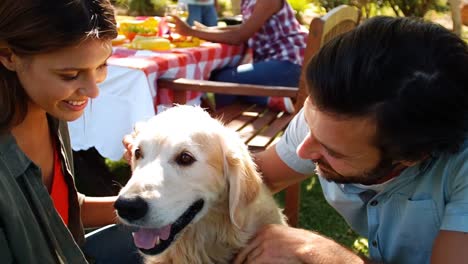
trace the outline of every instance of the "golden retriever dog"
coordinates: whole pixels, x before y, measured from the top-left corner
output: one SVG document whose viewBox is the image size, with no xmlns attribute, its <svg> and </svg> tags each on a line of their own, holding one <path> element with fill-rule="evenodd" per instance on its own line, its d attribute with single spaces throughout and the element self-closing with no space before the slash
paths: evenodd
<svg viewBox="0 0 468 264">
<path fill-rule="evenodd" d="M 151 118 L 148 122 L 136 125 L 132 153 L 132 176 L 128 183 L 123 187 L 115 204 L 119 219 L 125 224 L 138 228 L 133 234 L 134 242 L 143 254 L 146 263 L 180 263 L 186 264 L 230 263 L 238 251 L 246 245 L 259 228 L 267 224 L 285 224 L 285 217 L 277 206 L 270 192 L 263 183 L 247 148 L 236 132 L 225 127 L 200 107 L 186 106 L 176 106 Z"/>
</svg>

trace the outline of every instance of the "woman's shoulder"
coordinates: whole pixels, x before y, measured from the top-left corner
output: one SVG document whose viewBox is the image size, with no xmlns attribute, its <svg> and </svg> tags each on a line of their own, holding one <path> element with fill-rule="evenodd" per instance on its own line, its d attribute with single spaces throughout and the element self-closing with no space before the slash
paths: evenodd
<svg viewBox="0 0 468 264">
<path fill-rule="evenodd" d="M 10 134 L 0 136 L 0 177 L 6 177 L 10 176 L 15 177 L 23 173 L 26 169 L 31 163 L 30 159 L 24 154 L 16 143 L 14 137 Z"/>
</svg>

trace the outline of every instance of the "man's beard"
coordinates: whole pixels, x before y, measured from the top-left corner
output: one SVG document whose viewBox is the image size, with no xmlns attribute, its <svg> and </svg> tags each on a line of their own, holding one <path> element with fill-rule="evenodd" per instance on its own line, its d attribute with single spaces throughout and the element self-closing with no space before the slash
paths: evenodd
<svg viewBox="0 0 468 264">
<path fill-rule="evenodd" d="M 349 183 L 359 184 L 370 185 L 382 183 L 385 178 L 401 164 L 395 163 L 390 159 L 382 158 L 378 165 L 372 169 L 365 171 L 356 175 L 347 175 L 347 176 L 340 174 L 333 169 L 330 165 L 321 159 L 319 160 L 313 160 L 316 166 L 315 170 L 318 175 L 328 181 L 343 184 L 351 184 Z"/>
</svg>

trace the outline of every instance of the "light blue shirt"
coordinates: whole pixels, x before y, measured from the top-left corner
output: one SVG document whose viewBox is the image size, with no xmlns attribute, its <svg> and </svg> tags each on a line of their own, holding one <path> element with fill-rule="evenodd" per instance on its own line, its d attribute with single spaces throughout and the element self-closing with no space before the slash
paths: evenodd
<svg viewBox="0 0 468 264">
<path fill-rule="evenodd" d="M 378 188 L 366 188 L 353 184 L 338 184 L 327 181 L 319 177 L 324 195 L 329 204 L 339 212 L 353 229 L 361 235 L 368 238 L 370 256 L 372 260 L 388 263 L 429 263 L 434 241 L 440 230 L 468 232 L 468 140 L 460 151 L 455 154 L 438 156 L 420 165 L 405 169 L 398 177 Z M 290 124 L 285 134 L 278 143 L 276 149 L 281 159 L 292 169 L 303 174 L 310 174 L 314 172 L 314 166 L 311 161 L 300 159 L 296 154 L 296 149 L 309 132 L 302 110 Z"/>
</svg>

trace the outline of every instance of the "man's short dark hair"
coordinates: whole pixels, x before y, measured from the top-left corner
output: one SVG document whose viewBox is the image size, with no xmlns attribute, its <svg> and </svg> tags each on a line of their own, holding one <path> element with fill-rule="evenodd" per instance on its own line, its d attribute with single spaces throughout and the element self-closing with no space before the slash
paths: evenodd
<svg viewBox="0 0 468 264">
<path fill-rule="evenodd" d="M 342 117 L 373 117 L 377 123 L 376 145 L 387 155 L 395 160 L 417 161 L 426 155 L 457 151 L 466 139 L 468 134 L 468 53 L 466 43 L 450 31 L 439 25 L 415 19 L 405 18 L 376 17 L 366 21 L 354 30 L 338 37 L 327 43 L 309 63 L 306 70 L 306 76 L 309 92 L 319 110 Z"/>
</svg>

